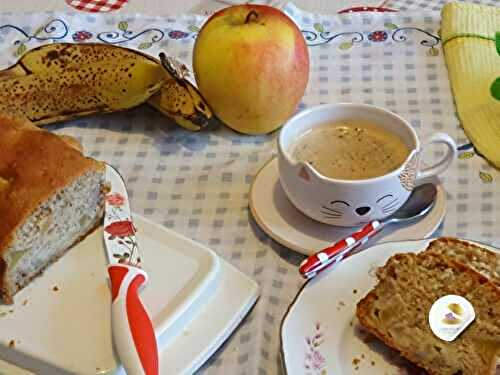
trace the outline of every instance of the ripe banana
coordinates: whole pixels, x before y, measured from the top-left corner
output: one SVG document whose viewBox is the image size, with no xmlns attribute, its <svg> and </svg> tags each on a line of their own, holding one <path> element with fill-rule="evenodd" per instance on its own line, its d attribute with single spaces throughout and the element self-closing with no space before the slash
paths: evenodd
<svg viewBox="0 0 500 375">
<path fill-rule="evenodd" d="M 0 110 L 15 115 L 24 115 L 36 124 L 41 125 L 90 114 L 116 111 L 130 108 L 144 102 L 152 95 L 160 89 L 165 75 L 164 71 L 155 60 L 144 55 L 118 47 L 95 44 L 53 44 L 43 46 L 26 53 L 14 66 L 0 73 Z"/>
<path fill-rule="evenodd" d="M 160 59 L 161 63 L 170 76 L 165 80 L 160 91 L 154 95 L 148 100 L 148 104 L 154 107 L 188 130 L 197 131 L 204 127 L 208 124 L 208 120 L 212 117 L 212 112 L 198 91 L 186 78 L 188 71 L 186 67 L 169 58 L 164 54 L 160 52 Z"/>
<path fill-rule="evenodd" d="M 136 106 L 150 99 L 150 104 L 182 126 L 192 130 L 198 130 L 207 125 L 212 114 L 196 89 L 184 77 L 174 70 L 168 70 L 154 58 L 139 52 L 116 46 L 101 44 L 76 44 L 58 43 L 39 47 L 28 52 L 13 66 L 0 72 L 0 110 L 15 115 L 24 115 L 38 125 L 42 125 L 91 114 L 118 111 Z"/>
</svg>

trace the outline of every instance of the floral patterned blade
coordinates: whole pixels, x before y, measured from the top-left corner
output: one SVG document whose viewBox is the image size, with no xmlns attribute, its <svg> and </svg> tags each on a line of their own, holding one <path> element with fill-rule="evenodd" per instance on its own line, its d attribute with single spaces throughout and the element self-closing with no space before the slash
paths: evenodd
<svg viewBox="0 0 500 375">
<path fill-rule="evenodd" d="M 106 178 L 107 182 L 110 186 L 110 192 L 106 194 L 105 201 L 104 236 L 108 257 L 110 263 L 123 263 L 139 267 L 141 262 L 136 235 L 136 229 L 133 224 L 125 185 L 120 173 L 108 164 L 106 167 Z"/>
</svg>

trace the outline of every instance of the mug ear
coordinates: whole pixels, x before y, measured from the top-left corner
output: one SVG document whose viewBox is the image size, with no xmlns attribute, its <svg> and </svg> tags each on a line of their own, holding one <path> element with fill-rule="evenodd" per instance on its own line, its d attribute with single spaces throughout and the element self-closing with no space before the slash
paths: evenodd
<svg viewBox="0 0 500 375">
<path fill-rule="evenodd" d="M 419 160 L 419 152 L 415 152 L 405 166 L 399 177 L 400 182 L 404 189 L 411 192 L 415 186 L 415 182 L 418 168 Z"/>
<path fill-rule="evenodd" d="M 308 182 L 310 181 L 310 177 L 309 173 L 305 167 L 303 165 L 300 169 L 299 173 L 299 177 L 304 180 Z"/>
</svg>

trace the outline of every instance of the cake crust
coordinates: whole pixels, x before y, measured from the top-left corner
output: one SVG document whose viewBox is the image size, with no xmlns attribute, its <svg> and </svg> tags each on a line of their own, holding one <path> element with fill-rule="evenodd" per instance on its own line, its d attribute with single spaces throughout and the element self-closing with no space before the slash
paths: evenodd
<svg viewBox="0 0 500 375">
<path fill-rule="evenodd" d="M 27 120 L 0 114 L 0 295 L 5 303 L 9 304 L 13 302 L 12 296 L 64 254 L 72 245 L 64 249 L 60 249 L 57 256 L 51 256 L 47 263 L 33 270 L 36 274 L 27 274 L 21 284 L 13 284 L 8 275 L 10 271 L 8 260 L 9 249 L 20 240 L 16 236 L 19 230 L 45 202 L 61 193 L 64 188 L 73 184 L 86 174 L 97 172 L 103 175 L 105 170 L 105 164 L 90 158 L 85 157 L 81 152 L 77 141 L 69 136 L 62 137 L 37 127 Z M 99 225 L 99 220 L 94 226 Z"/>
<path fill-rule="evenodd" d="M 0 220 L 0 256 L 14 239 L 14 234 L 19 226 L 30 216 L 41 203 L 83 174 L 92 170 L 104 170 L 104 164 L 93 159 L 84 157 L 82 153 L 55 134 L 37 127 L 27 120 L 0 114 L 0 177 L 4 182 L 0 187 L 0 212 L 2 220 Z M 0 280 L 2 270 L 0 266 Z"/>
<path fill-rule="evenodd" d="M 491 251 L 485 248 L 469 242 L 450 237 L 441 237 L 431 242 L 428 246 L 425 252 L 434 252 L 450 258 L 469 267 L 487 277 L 493 283 L 500 288 L 500 254 Z"/>
</svg>

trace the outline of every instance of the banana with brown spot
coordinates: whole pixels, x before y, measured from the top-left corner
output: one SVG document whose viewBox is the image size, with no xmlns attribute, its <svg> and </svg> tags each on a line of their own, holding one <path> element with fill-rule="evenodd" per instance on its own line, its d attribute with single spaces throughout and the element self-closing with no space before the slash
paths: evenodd
<svg viewBox="0 0 500 375">
<path fill-rule="evenodd" d="M 160 52 L 160 60 L 162 65 L 169 74 L 169 76 L 164 82 L 160 91 L 149 99 L 148 103 L 167 116 L 171 118 L 178 124 L 189 130 L 196 131 L 200 130 L 208 125 L 210 119 L 213 115 L 208 105 L 202 97 L 198 90 L 187 80 L 188 71 L 186 67 L 178 63 L 164 54 Z"/>
<path fill-rule="evenodd" d="M 113 112 L 130 108 L 145 102 L 151 95 L 160 90 L 165 74 L 164 69 L 153 59 L 141 54 L 119 47 L 95 44 L 52 44 L 37 48 L 27 53 L 12 67 L 0 73 L 0 110 L 13 115 L 23 115 L 38 125 L 56 122 L 95 113 Z"/>
<path fill-rule="evenodd" d="M 172 71 L 167 70 L 155 59 L 142 53 L 117 46 L 101 44 L 77 44 L 57 43 L 39 47 L 28 52 L 13 66 L 0 72 L 0 110 L 15 115 L 25 115 L 38 126 L 96 113 L 114 112 L 134 107 L 150 99 L 150 104 L 182 126 L 194 130 L 198 130 L 205 126 L 212 115 L 210 111 L 196 89 L 182 76 L 174 76 Z"/>
</svg>

